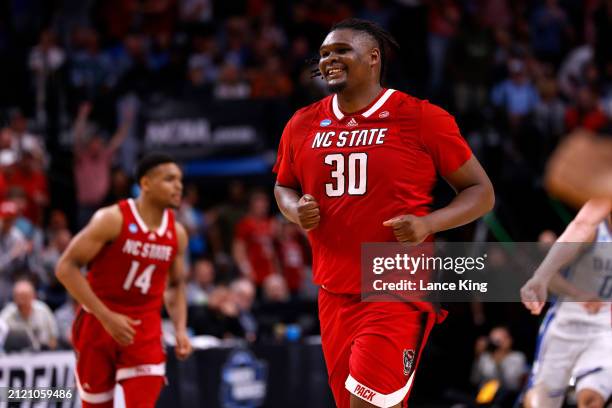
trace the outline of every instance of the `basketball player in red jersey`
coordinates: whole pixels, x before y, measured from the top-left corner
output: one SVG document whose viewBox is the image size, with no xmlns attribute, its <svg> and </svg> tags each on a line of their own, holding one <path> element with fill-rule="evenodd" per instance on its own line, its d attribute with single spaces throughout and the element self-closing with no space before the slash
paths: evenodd
<svg viewBox="0 0 612 408">
<path fill-rule="evenodd" d="M 313 253 L 313 270 L 315 283 L 320 284 L 319 305 L 323 350 L 332 390 L 338 407 L 401 407 L 406 403 L 420 354 L 433 324 L 443 318 L 430 303 L 360 302 L 360 243 L 396 241 L 418 243 L 430 238 L 431 234 L 469 223 L 493 208 L 494 194 L 490 180 L 462 137 L 452 116 L 439 107 L 381 85 L 389 47 L 396 45 L 392 37 L 379 27 L 364 20 L 344 20 L 332 28 L 320 48 L 319 69 L 333 94 L 296 112 L 286 126 L 281 139 L 275 170 L 277 174 L 275 194 L 279 207 L 286 218 L 307 230 Z M 458 194 L 448 206 L 430 213 L 431 193 L 437 173 L 444 177 Z"/>
<path fill-rule="evenodd" d="M 99 209 L 89 223 L 72 241 L 57 264 L 56 275 L 70 293 L 82 306 L 73 325 L 73 342 L 77 356 L 76 376 L 77 384 L 83 407 L 112 407 L 115 384 L 120 383 L 123 389 L 127 407 L 154 407 L 165 378 L 165 354 L 161 338 L 161 310 L 164 299 L 176 332 L 175 353 L 180 360 L 190 355 L 191 347 L 186 332 L 186 305 L 183 258 L 187 242 L 187 235 L 183 226 L 175 221 L 172 209 L 179 207 L 182 190 L 182 172 L 172 158 L 159 154 L 150 154 L 138 164 L 137 178 L 142 191 L 137 199 L 124 200 L 115 205 Z M 81 273 L 81 268 L 88 266 L 87 279 Z"/>
</svg>

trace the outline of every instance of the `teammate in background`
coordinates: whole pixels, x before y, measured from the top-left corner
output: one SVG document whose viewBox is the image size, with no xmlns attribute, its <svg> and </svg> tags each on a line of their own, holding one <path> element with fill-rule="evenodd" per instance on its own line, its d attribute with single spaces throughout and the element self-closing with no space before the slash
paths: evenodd
<svg viewBox="0 0 612 408">
<path fill-rule="evenodd" d="M 122 385 L 127 407 L 153 407 L 164 383 L 165 367 L 165 354 L 161 339 L 161 309 L 164 300 L 176 332 L 175 353 L 180 360 L 190 355 L 191 347 L 186 332 L 186 305 L 183 258 L 187 242 L 187 235 L 183 226 L 174 220 L 173 210 L 180 205 L 182 190 L 182 172 L 172 158 L 162 154 L 151 154 L 142 159 L 137 168 L 137 179 L 142 191 L 137 199 L 124 200 L 115 205 L 99 209 L 89 223 L 71 242 L 58 263 L 55 275 L 82 306 L 73 324 L 73 342 L 77 356 L 77 385 L 84 407 L 112 407 L 116 381 Z M 81 273 L 81 268 L 89 266 L 87 280 Z"/>
<path fill-rule="evenodd" d="M 430 303 L 360 302 L 360 272 L 361 242 L 400 242 L 420 243 L 435 233 L 471 222 L 491 209 L 494 202 L 493 188 L 487 176 L 462 137 L 452 116 L 439 107 L 381 85 L 390 48 L 397 45 L 394 39 L 377 25 L 361 20 L 351 19 L 335 24 L 320 47 L 319 69 L 333 94 L 296 112 L 286 126 L 281 139 L 275 169 L 277 176 L 274 195 L 285 218 L 307 230 L 313 253 L 314 282 L 320 285 L 319 306 L 323 350 L 334 398 L 338 407 L 399 407 L 407 400 L 420 354 L 433 323 L 444 319 Z M 447 207 L 430 213 L 431 191 L 436 181 L 436 173 L 442 175 L 458 194 Z"/>
<path fill-rule="evenodd" d="M 601 408 L 612 393 L 612 329 L 611 324 L 612 276 L 606 275 L 607 265 L 612 265 L 612 226 L 611 221 L 612 199 L 594 199 L 587 202 L 557 241 L 533 276 L 521 289 L 521 298 L 525 306 L 534 314 L 540 314 L 545 303 L 548 289 L 568 298 L 556 302 L 549 310 L 541 326 L 532 374 L 524 400 L 525 408 L 546 408 L 561 407 L 571 376 L 577 377 L 578 407 L 583 408 Z M 568 266 L 568 279 L 561 276 L 560 270 Z"/>
</svg>

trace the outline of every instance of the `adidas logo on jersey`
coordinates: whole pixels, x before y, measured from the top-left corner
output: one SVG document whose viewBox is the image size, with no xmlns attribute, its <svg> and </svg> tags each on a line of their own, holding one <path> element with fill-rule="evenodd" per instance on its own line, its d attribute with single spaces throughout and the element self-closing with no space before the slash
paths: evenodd
<svg viewBox="0 0 612 408">
<path fill-rule="evenodd" d="M 354 119 L 356 118 L 351 118 L 347 124 L 347 126 L 353 127 L 358 125 L 358 122 Z"/>
</svg>

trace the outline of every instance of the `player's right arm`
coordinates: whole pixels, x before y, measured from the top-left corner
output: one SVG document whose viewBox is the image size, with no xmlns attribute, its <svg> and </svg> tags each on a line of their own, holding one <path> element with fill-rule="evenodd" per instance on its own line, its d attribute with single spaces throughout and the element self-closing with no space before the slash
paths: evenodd
<svg viewBox="0 0 612 408">
<path fill-rule="evenodd" d="M 121 345 L 126 345 L 132 343 L 135 333 L 134 326 L 140 322 L 132 319 L 127 316 L 111 311 L 94 292 L 86 279 L 81 273 L 81 269 L 94 259 L 104 245 L 113 240 L 119 235 L 122 223 L 122 216 L 117 205 L 104 208 L 97 211 L 87 226 L 74 237 L 58 262 L 55 274 L 58 279 L 75 299 L 97 318 L 110 335 Z"/>
<path fill-rule="evenodd" d="M 317 227 L 320 220 L 320 215 L 319 206 L 316 200 L 313 196 L 306 194 L 300 197 L 297 191 L 288 187 L 282 186 L 277 183 L 274 188 L 274 192 L 277 204 L 281 212 L 287 220 L 301 226 L 304 230 L 309 231 Z"/>
<path fill-rule="evenodd" d="M 574 219 L 558 239 L 532 277 L 521 289 L 521 299 L 524 305 L 534 314 L 539 314 L 545 303 L 551 279 L 563 268 L 575 260 L 588 244 L 594 241 L 598 224 L 608 216 L 612 210 L 612 199 L 592 199 L 585 204 Z"/>
<path fill-rule="evenodd" d="M 298 193 L 299 187 L 299 182 L 293 170 L 293 165 L 291 143 L 294 125 L 293 124 L 296 119 L 297 112 L 287 124 L 284 130 L 279 144 L 277 160 L 273 170 L 277 175 L 277 181 L 274 188 L 274 193 L 277 204 L 281 212 L 287 220 L 301 226 L 304 230 L 309 231 L 317 227 L 320 220 L 319 206 L 315 198 L 311 194 L 306 194 L 302 196 Z"/>
</svg>

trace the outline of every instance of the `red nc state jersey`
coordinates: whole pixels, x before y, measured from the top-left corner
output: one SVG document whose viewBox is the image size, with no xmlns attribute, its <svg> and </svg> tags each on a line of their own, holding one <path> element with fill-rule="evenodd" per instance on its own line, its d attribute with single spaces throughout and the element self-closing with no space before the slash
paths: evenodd
<svg viewBox="0 0 612 408">
<path fill-rule="evenodd" d="M 313 253 L 313 271 L 315 283 L 323 285 L 331 292 L 357 294 L 360 290 L 360 256 L 361 243 L 374 242 L 396 242 L 392 229 L 382 225 L 384 221 L 400 215 L 411 214 L 422 216 L 428 214 L 437 173 L 443 176 L 455 171 L 471 157 L 471 151 L 462 137 L 452 116 L 439 107 L 392 89 L 385 89 L 371 104 L 359 112 L 345 114 L 339 108 L 336 94 L 297 111 L 287 124 L 283 133 L 274 170 L 277 174 L 277 183 L 313 195 L 319 204 L 321 217 L 319 226 L 308 234 Z"/>
<path fill-rule="evenodd" d="M 115 240 L 107 244 L 91 262 L 87 278 L 94 292 L 113 311 L 131 314 L 141 314 L 154 311 L 159 312 L 163 303 L 163 296 L 169 269 L 177 253 L 178 245 L 173 211 L 166 209 L 160 226 L 157 231 L 150 231 L 138 213 L 135 203 L 131 198 L 118 203 L 123 219 L 121 232 Z"/>
</svg>

